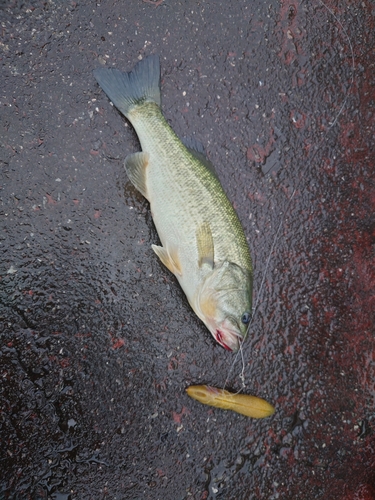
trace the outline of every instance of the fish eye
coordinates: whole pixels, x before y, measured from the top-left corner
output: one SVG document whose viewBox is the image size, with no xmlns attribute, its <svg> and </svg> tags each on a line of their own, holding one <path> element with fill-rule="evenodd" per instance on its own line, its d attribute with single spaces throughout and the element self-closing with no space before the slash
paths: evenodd
<svg viewBox="0 0 375 500">
<path fill-rule="evenodd" d="M 252 316 L 250 312 L 244 312 L 241 318 L 241 322 L 246 325 L 249 324 Z"/>
</svg>

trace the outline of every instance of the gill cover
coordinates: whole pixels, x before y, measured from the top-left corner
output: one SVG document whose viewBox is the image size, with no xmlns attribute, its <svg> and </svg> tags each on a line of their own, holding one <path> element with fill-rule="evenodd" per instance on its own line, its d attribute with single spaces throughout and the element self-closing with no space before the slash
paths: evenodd
<svg viewBox="0 0 375 500">
<path fill-rule="evenodd" d="M 197 314 L 204 322 L 216 340 L 222 345 L 228 349 L 234 351 L 238 349 L 241 341 L 246 334 L 248 321 L 247 318 L 251 310 L 251 280 L 250 273 L 234 263 L 225 261 L 221 263 L 216 264 L 210 273 L 208 273 L 199 290 L 195 302 L 195 310 Z M 242 321 L 246 314 L 246 322 Z"/>
</svg>

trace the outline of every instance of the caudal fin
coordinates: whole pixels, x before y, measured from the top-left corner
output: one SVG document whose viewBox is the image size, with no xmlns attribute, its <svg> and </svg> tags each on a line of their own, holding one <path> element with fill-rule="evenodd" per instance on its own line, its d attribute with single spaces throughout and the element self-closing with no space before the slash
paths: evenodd
<svg viewBox="0 0 375 500">
<path fill-rule="evenodd" d="M 160 91 L 160 67 L 159 56 L 155 55 L 150 55 L 136 64 L 131 72 L 122 72 L 113 68 L 98 68 L 93 71 L 94 76 L 102 89 L 117 108 L 126 116 L 133 107 L 147 101 L 152 101 L 156 103 L 160 106 L 161 102 Z"/>
</svg>

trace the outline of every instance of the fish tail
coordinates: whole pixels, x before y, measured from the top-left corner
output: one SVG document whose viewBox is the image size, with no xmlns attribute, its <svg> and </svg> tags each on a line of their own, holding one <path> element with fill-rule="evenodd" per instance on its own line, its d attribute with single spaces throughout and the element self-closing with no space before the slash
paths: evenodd
<svg viewBox="0 0 375 500">
<path fill-rule="evenodd" d="M 159 106 L 161 105 L 160 84 L 160 65 L 159 56 L 155 55 L 151 55 L 138 62 L 131 72 L 122 72 L 114 68 L 98 68 L 93 71 L 94 76 L 100 86 L 115 106 L 127 117 L 132 108 L 147 101 L 155 102 Z"/>
</svg>

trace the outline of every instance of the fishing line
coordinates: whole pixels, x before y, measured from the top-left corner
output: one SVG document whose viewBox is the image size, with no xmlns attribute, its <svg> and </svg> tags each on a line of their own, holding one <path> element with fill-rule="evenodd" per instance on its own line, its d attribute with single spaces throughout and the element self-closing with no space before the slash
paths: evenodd
<svg viewBox="0 0 375 500">
<path fill-rule="evenodd" d="M 245 365 L 243 344 L 247 338 L 256 313 L 272 255 L 275 249 L 276 245 L 280 238 L 280 233 L 292 202 L 296 192 L 301 183 L 308 166 L 314 159 L 320 149 L 322 142 L 327 140 L 327 134 L 315 145 L 315 150 L 310 157 L 310 162 L 305 164 L 295 186 L 287 204 L 285 211 L 278 226 L 269 254 L 267 258 L 258 293 L 256 298 L 252 316 L 243 339 L 228 372 L 223 388 L 225 389 L 229 381 L 230 376 L 238 360 L 241 355 L 242 370 L 238 375 L 242 383 L 242 387 L 235 393 L 237 394 L 246 388 L 245 377 Z M 327 132 L 336 124 L 339 117 L 345 108 L 348 98 L 354 84 L 355 66 L 354 52 L 351 40 L 346 30 L 341 22 L 331 9 L 321 0 L 318 2 L 328 11 L 338 24 L 347 39 L 351 55 L 351 78 L 349 88 L 342 104 L 333 122 L 328 122 L 328 127 Z"/>
</svg>

